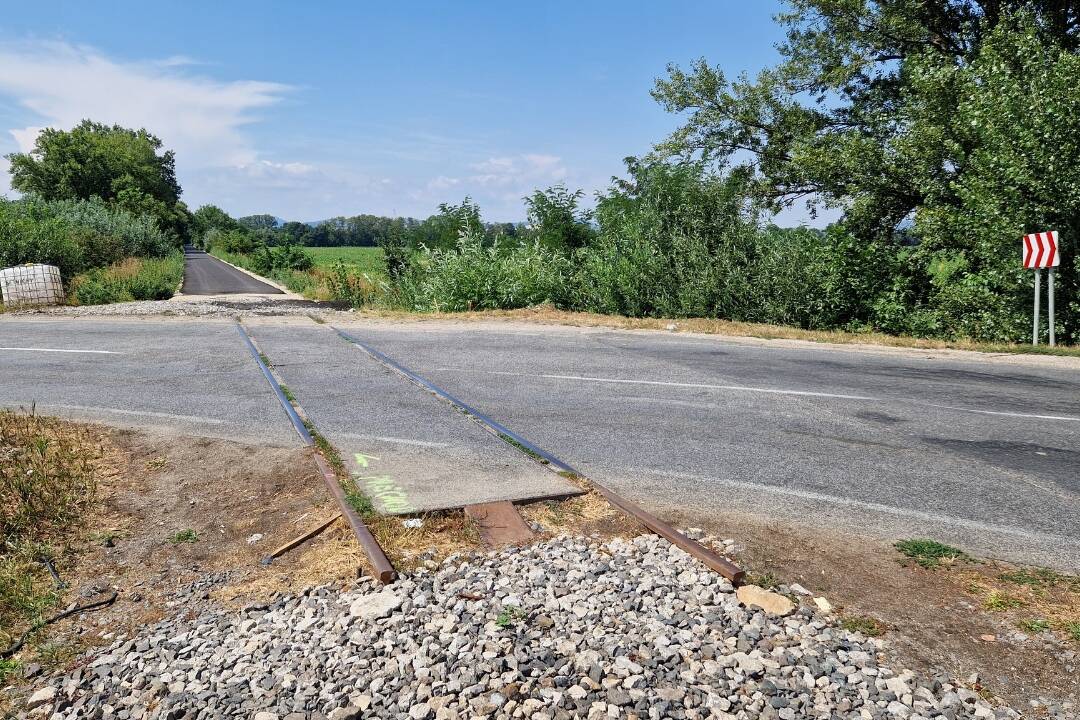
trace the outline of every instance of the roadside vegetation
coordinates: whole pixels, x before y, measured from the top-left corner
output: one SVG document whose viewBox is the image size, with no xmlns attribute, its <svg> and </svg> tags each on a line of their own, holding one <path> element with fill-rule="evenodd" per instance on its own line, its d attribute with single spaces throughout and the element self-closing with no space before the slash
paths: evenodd
<svg viewBox="0 0 1080 720">
<path fill-rule="evenodd" d="M 188 211 L 179 200 L 180 189 L 175 179 L 172 152 L 159 153 L 161 141 L 148 133 L 84 121 L 70 131 L 46 129 L 38 137 L 32 152 L 10 154 L 12 187 L 23 194 L 19 200 L 0 199 L 0 268 L 29 263 L 43 263 L 58 266 L 71 303 L 90 304 L 171 297 L 182 279 L 183 266 L 180 246 L 188 231 Z"/>
<path fill-rule="evenodd" d="M 59 576 L 53 574 L 65 553 L 67 543 L 95 501 L 97 485 L 95 464 L 101 452 L 86 432 L 71 424 L 29 413 L 0 410 L 0 577 L 0 650 L 6 648 L 24 632 L 40 625 L 60 600 L 62 588 Z M 0 675 L 15 668 L 9 663 L 0 669 Z"/>
<path fill-rule="evenodd" d="M 1062 235 L 1062 264 L 1057 270 L 1057 342 L 1075 345 L 1080 337 L 1080 256 L 1073 251 L 1080 226 L 1080 98 L 1071 81 L 1080 73 L 1080 30 L 1060 4 L 1045 2 L 1003 5 L 990 12 L 971 0 L 930 8 L 901 0 L 852 6 L 827 0 L 794 1 L 778 19 L 789 35 L 779 64 L 754 78 L 730 79 L 703 59 L 686 68 L 671 66 L 653 89 L 653 96 L 681 125 L 646 156 L 627 159 L 626 173 L 587 204 L 583 192 L 557 185 L 526 197 L 527 221 L 514 224 L 484 222 L 476 203 L 445 204 L 428 220 L 359 216 L 310 225 L 257 216 L 230 222 L 261 245 L 377 245 L 383 249 L 385 283 L 369 268 L 335 264 L 328 275 L 318 267 L 286 269 L 320 279 L 318 292 L 352 304 L 427 313 L 517 309 L 546 304 L 560 310 L 647 318 L 705 318 L 800 329 L 995 344 L 1005 349 L 1030 337 L 1033 273 L 1020 267 L 1020 238 L 1027 232 L 1055 229 Z M 779 227 L 769 223 L 775 211 L 803 206 L 840 215 L 825 229 Z"/>
</svg>

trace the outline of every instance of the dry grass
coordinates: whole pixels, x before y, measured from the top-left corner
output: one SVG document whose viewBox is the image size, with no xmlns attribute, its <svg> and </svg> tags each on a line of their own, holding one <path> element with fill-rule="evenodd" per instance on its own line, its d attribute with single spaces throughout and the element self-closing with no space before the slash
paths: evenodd
<svg viewBox="0 0 1080 720">
<path fill-rule="evenodd" d="M 542 537 L 552 537 L 562 534 L 618 536 L 633 537 L 644 531 L 640 524 L 613 506 L 596 491 L 590 489 L 583 494 L 562 500 L 542 501 L 518 507 L 527 523 L 538 523 L 543 527 Z"/>
<path fill-rule="evenodd" d="M 47 570 L 45 559 L 55 563 L 70 550 L 68 546 L 83 516 L 95 504 L 99 474 L 103 471 L 108 455 L 101 439 L 84 427 L 31 413 L 0 410 L 0 571 L 0 643 L 5 644 L 27 627 L 40 622 L 59 601 L 62 594 Z"/>
<path fill-rule="evenodd" d="M 721 335 L 725 336 L 796 340 L 824 343 L 924 349 L 950 349 L 989 353 L 1034 354 L 1080 357 L 1080 346 L 1057 346 L 1053 348 L 1043 345 L 1035 347 L 1026 344 L 984 343 L 968 340 L 950 341 L 890 335 L 874 332 L 855 333 L 836 330 L 809 330 L 793 327 L 704 318 L 636 318 L 559 310 L 550 306 L 538 306 L 519 310 L 498 310 L 452 313 L 431 313 L 419 314 L 402 311 L 373 309 L 356 311 L 352 317 L 373 317 L 415 321 L 430 320 L 483 321 L 498 320 L 523 321 L 543 324 L 624 329 L 646 329 Z"/>
<path fill-rule="evenodd" d="M 1080 647 L 1080 634 L 1074 631 L 1080 627 L 1080 577 L 1042 569 L 1018 569 L 993 564 L 980 570 L 959 571 L 956 578 L 987 612 L 1000 613 L 1005 621 L 1029 633 L 1051 630 Z"/>
<path fill-rule="evenodd" d="M 407 528 L 404 523 L 407 517 L 383 515 L 366 518 L 365 522 L 395 568 L 400 572 L 407 572 L 422 567 L 430 568 L 450 555 L 484 550 L 477 525 L 461 509 L 420 514 L 411 517 L 421 519 L 422 525 L 418 528 Z"/>
</svg>

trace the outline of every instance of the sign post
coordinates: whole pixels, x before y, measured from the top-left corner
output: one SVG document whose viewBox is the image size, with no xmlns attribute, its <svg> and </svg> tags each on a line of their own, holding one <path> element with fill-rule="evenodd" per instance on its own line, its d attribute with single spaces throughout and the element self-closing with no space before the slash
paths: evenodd
<svg viewBox="0 0 1080 720">
<path fill-rule="evenodd" d="M 1048 286 L 1049 343 L 1052 347 L 1055 343 L 1054 306 L 1054 268 L 1059 265 L 1060 257 L 1058 250 L 1058 231 L 1049 231 L 1024 235 L 1023 240 L 1022 260 L 1024 268 L 1035 270 L 1034 295 L 1033 330 L 1032 341 L 1033 345 L 1038 345 L 1041 286 L 1041 270 L 1049 267 Z"/>
</svg>

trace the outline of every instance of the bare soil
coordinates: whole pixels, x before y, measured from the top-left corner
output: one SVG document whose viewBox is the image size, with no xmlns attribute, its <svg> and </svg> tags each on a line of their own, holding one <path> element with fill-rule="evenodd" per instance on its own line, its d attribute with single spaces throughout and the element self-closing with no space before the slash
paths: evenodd
<svg viewBox="0 0 1080 720">
<path fill-rule="evenodd" d="M 308 586 L 356 579 L 361 557 L 349 528 L 340 520 L 315 538 L 266 565 L 259 562 L 279 546 L 337 513 L 307 449 L 259 447 L 214 439 L 167 436 L 90 426 L 102 445 L 105 468 L 99 477 L 98 500 L 64 550 L 58 569 L 67 586 L 60 609 L 93 601 L 117 591 L 117 601 L 102 610 L 74 615 L 40 630 L 17 656 L 24 672 L 46 672 L 70 666 L 82 649 L 108 643 L 120 635 L 132 636 L 142 627 L 169 614 L 212 599 L 234 606 L 266 603 L 275 593 L 294 592 Z M 191 593 L 190 586 L 201 580 L 207 589 Z"/>
<path fill-rule="evenodd" d="M 1056 576 L 1062 581 L 1052 587 L 1033 587 L 1000 579 L 1017 568 L 997 562 L 960 561 L 927 570 L 910 561 L 891 546 L 876 540 L 825 533 L 736 515 L 703 519 L 689 515 L 668 520 L 699 526 L 716 536 L 738 540 L 736 558 L 752 577 L 786 584 L 797 583 L 826 598 L 843 619 L 874 619 L 906 667 L 923 672 L 942 671 L 963 682 L 977 674 L 979 681 L 968 683 L 970 688 L 1038 717 L 1028 701 L 1042 697 L 1060 702 L 1080 699 L 1080 643 L 1061 630 L 1067 619 L 1080 620 L 1080 595 L 1075 576 Z M 1055 619 L 1054 629 L 1041 632 L 1022 631 L 1018 623 L 1041 618 Z M 1023 603 L 1005 609 L 991 610 L 990 593 L 996 591 Z"/>
</svg>

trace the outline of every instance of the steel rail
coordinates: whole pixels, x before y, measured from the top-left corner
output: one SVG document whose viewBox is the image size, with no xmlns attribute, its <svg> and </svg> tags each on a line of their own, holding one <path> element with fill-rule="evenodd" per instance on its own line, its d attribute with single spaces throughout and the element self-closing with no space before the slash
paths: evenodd
<svg viewBox="0 0 1080 720">
<path fill-rule="evenodd" d="M 314 450 L 313 456 L 327 486 L 357 538 L 380 582 L 388 584 L 396 578 L 397 574 L 383 550 L 355 510 L 348 502 L 337 476 L 326 460 L 318 450 L 314 439 L 292 405 L 287 398 L 273 374 L 264 362 L 252 339 L 243 326 L 238 321 L 235 326 L 289 418 L 291 423 L 303 442 Z"/>
<path fill-rule="evenodd" d="M 568 473 L 585 480 L 593 487 L 613 506 L 634 518 L 651 531 L 667 540 L 735 584 L 742 582 L 746 572 L 718 553 L 680 532 L 673 526 L 586 476 L 561 459 L 498 422 L 370 345 L 331 325 L 332 329 L 343 339 L 367 354 L 380 363 L 404 376 L 452 405 L 534 460 L 538 457 L 545 461 L 540 464 L 556 473 Z"/>
</svg>

